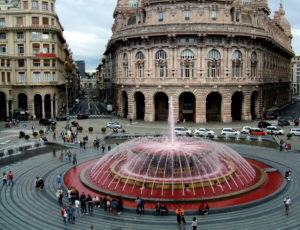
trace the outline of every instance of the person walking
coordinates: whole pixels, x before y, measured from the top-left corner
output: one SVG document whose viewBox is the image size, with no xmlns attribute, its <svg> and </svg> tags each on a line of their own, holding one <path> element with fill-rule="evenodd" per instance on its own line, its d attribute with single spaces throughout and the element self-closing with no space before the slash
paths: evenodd
<svg viewBox="0 0 300 230">
<path fill-rule="evenodd" d="M 76 153 L 73 153 L 73 165 L 77 165 L 77 158 Z"/>
<path fill-rule="evenodd" d="M 7 184 L 7 176 L 5 172 L 3 174 L 3 180 L 2 178 L 3 182 L 3 186 Z"/>
<path fill-rule="evenodd" d="M 67 211 L 65 207 L 63 207 L 61 211 L 61 215 L 63 218 L 63 222 L 66 224 L 67 219 L 68 215 Z"/>
<path fill-rule="evenodd" d="M 101 146 L 102 152 L 103 154 L 105 150 L 105 146 L 103 145 Z"/>
<path fill-rule="evenodd" d="M 14 180 L 13 182 L 14 176 L 13 174 L 10 170 L 9 173 L 7 175 L 8 184 L 10 187 L 11 184 L 14 185 Z"/>
<path fill-rule="evenodd" d="M 196 217 L 193 217 L 192 224 L 191 223 L 191 228 L 192 230 L 196 230 L 197 228 L 197 221 Z"/>
<path fill-rule="evenodd" d="M 93 214 L 93 202 L 92 198 L 88 193 L 87 199 L 86 197 L 86 201 L 88 208 L 88 213 L 89 215 Z"/>
<path fill-rule="evenodd" d="M 57 141 L 56 140 L 56 132 L 54 132 L 53 135 L 53 140 Z"/>
<path fill-rule="evenodd" d="M 83 191 L 80 197 L 80 201 L 81 209 L 82 214 L 83 214 L 87 213 L 86 204 L 86 196 L 84 192 Z"/>
<path fill-rule="evenodd" d="M 80 202 L 77 198 L 75 201 L 75 216 L 76 218 L 79 214 L 80 218 L 82 214 L 80 208 Z"/>
<path fill-rule="evenodd" d="M 289 215 L 289 208 L 292 202 L 292 201 L 290 197 L 286 197 L 285 199 L 284 197 L 284 202 L 286 215 Z"/>
<path fill-rule="evenodd" d="M 70 205 L 68 209 L 67 208 L 68 220 L 69 224 L 72 220 L 73 224 L 75 224 L 75 215 L 74 208 Z"/>
<path fill-rule="evenodd" d="M 60 189 L 62 184 L 62 176 L 60 173 L 58 176 L 57 174 L 56 182 L 57 184 L 56 185 L 57 189 Z"/>
</svg>

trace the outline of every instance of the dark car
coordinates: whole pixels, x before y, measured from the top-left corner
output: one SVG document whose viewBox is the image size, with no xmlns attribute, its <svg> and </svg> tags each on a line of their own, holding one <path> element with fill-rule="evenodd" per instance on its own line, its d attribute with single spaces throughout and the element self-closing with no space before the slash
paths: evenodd
<svg viewBox="0 0 300 230">
<path fill-rule="evenodd" d="M 287 126 L 291 125 L 289 121 L 287 120 L 279 120 L 277 124 L 279 126 Z"/>
<path fill-rule="evenodd" d="M 77 117 L 77 119 L 88 119 L 89 117 L 89 115 L 87 114 L 78 114 Z"/>
<path fill-rule="evenodd" d="M 47 126 L 52 125 L 56 125 L 56 121 L 55 121 L 51 119 L 41 119 L 39 122 L 40 125 Z"/>
<path fill-rule="evenodd" d="M 260 121 L 258 124 L 258 127 L 261 128 L 265 128 L 272 125 L 273 124 L 271 124 L 268 122 L 264 121 Z"/>
<path fill-rule="evenodd" d="M 67 120 L 67 116 L 63 115 L 61 115 L 55 118 L 57 119 L 55 120 L 60 121 L 66 121 Z"/>
</svg>

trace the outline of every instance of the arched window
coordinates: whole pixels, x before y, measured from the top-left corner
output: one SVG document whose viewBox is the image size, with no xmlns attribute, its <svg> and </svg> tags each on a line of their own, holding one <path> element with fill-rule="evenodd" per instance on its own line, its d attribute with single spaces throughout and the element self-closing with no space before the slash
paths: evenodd
<svg viewBox="0 0 300 230">
<path fill-rule="evenodd" d="M 221 59 L 221 55 L 219 51 L 215 49 L 213 49 L 209 51 L 208 56 L 208 68 L 207 73 L 208 71 L 208 77 L 214 78 L 216 77 L 220 77 Z"/>
<path fill-rule="evenodd" d="M 133 8 L 137 8 L 138 6 L 138 0 L 130 0 L 129 7 Z"/>
<path fill-rule="evenodd" d="M 123 65 L 124 77 L 127 78 L 128 78 L 128 55 L 129 54 L 125 53 L 123 55 Z"/>
<path fill-rule="evenodd" d="M 160 50 L 156 52 L 155 56 L 156 62 L 155 61 L 156 67 L 156 76 L 159 77 L 167 77 L 167 54 L 164 50 Z"/>
<path fill-rule="evenodd" d="M 183 50 L 180 56 L 181 58 L 181 77 L 184 78 L 192 78 L 194 74 L 194 53 L 189 49 Z"/>
<path fill-rule="evenodd" d="M 242 53 L 238 50 L 237 50 L 233 52 L 232 57 L 232 75 L 233 77 L 237 77 L 237 78 L 242 76 Z"/>
<path fill-rule="evenodd" d="M 256 52 L 252 52 L 251 57 L 251 69 L 250 76 L 252 77 L 256 77 L 257 75 L 257 65 L 258 61 Z"/>
<path fill-rule="evenodd" d="M 136 58 L 136 76 L 139 78 L 143 78 L 144 76 L 144 55 L 140 50 L 138 53 L 137 51 Z"/>
</svg>

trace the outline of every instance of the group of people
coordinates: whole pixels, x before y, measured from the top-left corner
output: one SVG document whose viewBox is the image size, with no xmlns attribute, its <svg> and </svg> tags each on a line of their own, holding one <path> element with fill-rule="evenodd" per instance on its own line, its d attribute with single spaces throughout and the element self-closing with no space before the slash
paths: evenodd
<svg viewBox="0 0 300 230">
<path fill-rule="evenodd" d="M 63 161 L 64 157 L 66 161 L 70 163 L 72 162 L 74 166 L 75 165 L 77 164 L 77 156 L 76 152 L 72 153 L 71 150 L 61 150 L 61 152 L 59 156 L 58 157 L 58 161 L 59 159 L 62 163 Z M 54 153 L 53 155 L 55 156 Z"/>
<path fill-rule="evenodd" d="M 286 143 L 282 140 L 281 140 L 279 145 L 279 149 L 281 153 L 284 149 L 285 152 L 287 152 L 289 148 L 290 147 L 288 143 Z"/>
<path fill-rule="evenodd" d="M 206 203 L 202 202 L 199 207 L 199 214 L 202 215 L 207 215 L 209 212 L 210 207 L 209 207 L 208 203 L 204 204 Z"/>
<path fill-rule="evenodd" d="M 166 215 L 168 214 L 168 210 L 166 204 L 162 203 L 164 204 L 160 204 L 158 201 L 157 204 L 155 206 L 155 214 L 158 215 Z"/>
<path fill-rule="evenodd" d="M 136 203 L 136 213 L 139 214 L 144 214 L 144 200 L 142 198 L 138 197 L 137 197 L 135 201 Z"/>
<path fill-rule="evenodd" d="M 12 171 L 7 172 L 9 173 L 4 172 L 3 175 L 3 180 L 2 178 L 3 182 L 3 186 L 6 185 L 11 186 L 9 185 L 14 185 L 14 173 L 13 175 Z"/>
<path fill-rule="evenodd" d="M 44 180 L 42 178 L 36 177 L 35 180 L 34 185 L 35 183 L 35 189 L 37 190 L 45 188 L 44 187 Z"/>
<path fill-rule="evenodd" d="M 184 230 L 186 229 L 185 224 L 186 226 L 186 223 L 184 215 L 184 211 L 180 206 L 176 209 L 175 214 L 176 212 L 177 221 L 179 228 L 179 230 Z M 191 225 L 191 229 L 194 230 L 198 229 L 197 228 L 198 221 L 197 221 L 196 217 L 193 217 Z"/>
</svg>

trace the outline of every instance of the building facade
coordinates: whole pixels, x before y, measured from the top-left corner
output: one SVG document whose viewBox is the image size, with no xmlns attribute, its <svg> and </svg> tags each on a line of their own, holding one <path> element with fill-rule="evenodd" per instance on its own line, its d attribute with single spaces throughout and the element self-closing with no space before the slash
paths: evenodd
<svg viewBox="0 0 300 230">
<path fill-rule="evenodd" d="M 86 73 L 85 66 L 85 61 L 83 60 L 78 60 L 80 61 L 75 61 L 76 64 L 79 70 L 80 74 L 81 77 L 85 77 Z"/>
<path fill-rule="evenodd" d="M 291 46 L 291 27 L 286 18 L 282 6 L 275 13 L 274 18 L 270 18 L 270 11 L 266 0 L 192 0 L 188 1 L 178 0 L 118 0 L 114 15 L 115 21 L 112 28 L 113 34 L 107 46 L 105 64 L 105 77 L 111 79 L 112 85 L 111 89 L 115 107 L 119 115 L 134 119 L 140 119 L 148 121 L 168 120 L 168 102 L 172 96 L 175 119 L 204 123 L 210 121 L 230 122 L 234 120 L 251 120 L 262 116 L 263 112 L 285 105 L 290 101 L 290 67 L 291 59 L 294 55 Z"/>
<path fill-rule="evenodd" d="M 63 37 L 63 28 L 55 11 L 55 0 L 0 0 L 0 61 L 1 65 L 0 70 L 1 74 L 0 85 L 0 120 L 14 115 L 20 111 L 39 118 L 52 117 L 56 116 L 65 103 L 65 86 L 66 82 L 65 78 L 66 74 L 65 69 L 65 40 Z"/>
<path fill-rule="evenodd" d="M 295 56 L 292 60 L 292 90 L 292 95 L 299 95 L 300 93 L 300 56 Z"/>
</svg>

